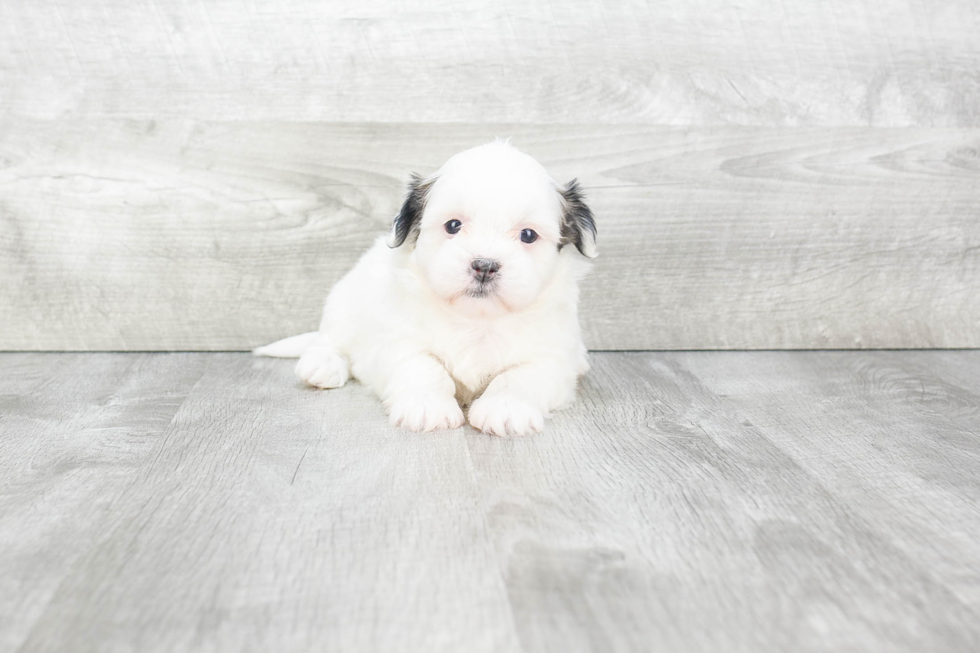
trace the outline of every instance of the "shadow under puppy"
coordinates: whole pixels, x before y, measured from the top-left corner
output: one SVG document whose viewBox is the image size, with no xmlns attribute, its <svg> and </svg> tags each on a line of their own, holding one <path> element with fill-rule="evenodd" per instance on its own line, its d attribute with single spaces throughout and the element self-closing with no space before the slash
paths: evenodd
<svg viewBox="0 0 980 653">
<path fill-rule="evenodd" d="M 468 422 L 478 429 L 495 435 L 524 435 L 540 431 L 549 412 L 573 402 L 577 379 L 589 369 L 577 317 L 578 283 L 595 255 L 596 224 L 575 180 L 561 188 L 536 160 L 504 142 L 493 142 L 454 155 L 431 177 L 414 176 L 387 238 L 381 237 L 328 294 L 319 331 L 289 338 L 255 350 L 258 355 L 300 358 L 295 372 L 309 384 L 323 388 L 341 387 L 352 376 L 371 387 L 383 401 L 392 423 L 417 432 L 460 427 L 466 422 L 461 406 L 468 406 Z"/>
</svg>

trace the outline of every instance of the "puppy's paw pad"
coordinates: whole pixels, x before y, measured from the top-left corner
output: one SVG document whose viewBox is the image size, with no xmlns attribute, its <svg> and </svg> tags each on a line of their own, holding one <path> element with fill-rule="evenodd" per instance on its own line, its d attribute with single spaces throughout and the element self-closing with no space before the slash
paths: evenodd
<svg viewBox="0 0 980 653">
<path fill-rule="evenodd" d="M 304 353 L 299 360 L 295 369 L 297 376 L 310 385 L 321 388 L 335 388 L 343 386 L 349 378 L 348 366 L 346 360 L 334 352 L 324 350 L 320 348 L 311 348 Z"/>
<path fill-rule="evenodd" d="M 464 415 L 454 397 L 430 396 L 399 397 L 387 402 L 389 411 L 389 421 L 392 426 L 399 426 L 412 431 L 421 432 L 458 428 L 465 423 Z"/>
<path fill-rule="evenodd" d="M 492 396 L 485 395 L 471 404 L 469 411 L 469 424 L 486 433 L 494 435 L 511 435 L 522 436 L 540 432 L 544 427 L 544 415 L 536 406 L 519 397 L 506 395 Z"/>
</svg>

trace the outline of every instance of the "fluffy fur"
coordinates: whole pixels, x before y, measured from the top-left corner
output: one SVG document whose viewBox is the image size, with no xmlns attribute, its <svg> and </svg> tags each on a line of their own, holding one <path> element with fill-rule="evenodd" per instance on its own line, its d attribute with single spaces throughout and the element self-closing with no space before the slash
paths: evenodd
<svg viewBox="0 0 980 653">
<path fill-rule="evenodd" d="M 300 356 L 295 372 L 309 384 L 323 388 L 341 387 L 352 375 L 378 393 L 394 425 L 417 431 L 456 428 L 467 422 L 486 433 L 520 435 L 541 431 L 548 413 L 573 401 L 578 377 L 589 369 L 577 317 L 578 284 L 595 252 L 595 224 L 576 181 L 560 188 L 534 159 L 504 142 L 493 142 L 455 155 L 429 178 L 413 177 L 403 204 L 387 237 L 382 237 L 333 288 L 327 297 L 319 332 L 291 337 L 255 351 L 259 355 Z"/>
</svg>

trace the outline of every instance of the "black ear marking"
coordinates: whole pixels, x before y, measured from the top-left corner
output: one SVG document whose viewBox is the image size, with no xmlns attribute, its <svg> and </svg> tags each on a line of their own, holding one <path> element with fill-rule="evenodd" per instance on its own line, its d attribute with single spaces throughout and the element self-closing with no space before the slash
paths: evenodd
<svg viewBox="0 0 980 653">
<path fill-rule="evenodd" d="M 421 220 L 429 190 L 435 181 L 435 178 L 424 179 L 416 173 L 412 173 L 405 198 L 401 207 L 394 219 L 387 240 L 387 245 L 391 248 L 399 247 L 410 238 L 413 243 L 418 236 Z"/>
<path fill-rule="evenodd" d="M 561 236 L 559 244 L 559 249 L 566 244 L 573 243 L 582 255 L 593 259 L 596 255 L 596 241 L 597 231 L 593 215 L 589 207 L 585 204 L 584 195 L 576 179 L 574 179 L 559 191 L 563 200 L 563 212 L 561 226 Z"/>
</svg>

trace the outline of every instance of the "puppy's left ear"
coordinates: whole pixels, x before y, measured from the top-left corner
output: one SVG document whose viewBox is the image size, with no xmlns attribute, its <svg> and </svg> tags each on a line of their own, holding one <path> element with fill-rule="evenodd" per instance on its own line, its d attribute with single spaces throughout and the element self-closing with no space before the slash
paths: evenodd
<svg viewBox="0 0 980 653">
<path fill-rule="evenodd" d="M 572 243 L 586 257 L 593 258 L 597 255 L 596 246 L 597 231 L 593 215 L 589 207 L 585 203 L 582 191 L 577 181 L 573 179 L 561 191 L 563 212 L 561 226 L 561 237 L 559 247 Z"/>
<path fill-rule="evenodd" d="M 395 248 L 401 246 L 409 237 L 413 243 L 419 234 L 421 220 L 429 190 L 436 178 L 424 179 L 417 174 L 412 173 L 405 198 L 399 212 L 394 219 L 387 240 L 388 248 Z"/>
</svg>

